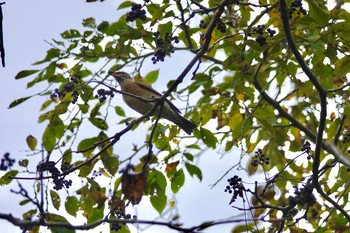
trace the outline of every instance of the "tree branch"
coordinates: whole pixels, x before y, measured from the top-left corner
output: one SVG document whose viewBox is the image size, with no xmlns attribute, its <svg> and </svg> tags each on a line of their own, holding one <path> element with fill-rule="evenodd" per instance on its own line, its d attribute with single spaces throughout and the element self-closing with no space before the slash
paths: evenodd
<svg viewBox="0 0 350 233">
<path fill-rule="evenodd" d="M 310 138 L 311 141 L 315 142 L 316 140 L 317 135 L 304 125 L 297 120 L 290 114 L 286 111 L 284 109 L 281 105 L 267 94 L 263 89 L 259 83 L 257 79 L 258 74 L 262 65 L 262 63 L 260 63 L 254 75 L 254 79 L 253 83 L 255 87 L 260 93 L 260 94 L 265 101 L 266 101 L 279 112 L 280 115 L 290 121 L 293 125 L 295 127 L 299 129 L 305 133 L 308 138 Z M 350 167 L 350 159 L 344 156 L 339 150 L 332 142 L 328 141 L 322 141 L 322 148 L 326 150 L 326 151 L 334 156 L 339 162 L 348 167 Z"/>
<path fill-rule="evenodd" d="M 5 67 L 5 53 L 3 37 L 3 20 L 2 5 L 6 3 L 5 2 L 1 2 L 3 3 L 0 3 L 0 50 L 2 66 Z"/>
<path fill-rule="evenodd" d="M 313 84 L 319 93 L 320 103 L 321 108 L 320 113 L 320 117 L 317 134 L 315 139 L 316 143 L 314 155 L 313 160 L 312 173 L 313 171 L 312 181 L 318 193 L 328 201 L 336 208 L 350 221 L 350 215 L 340 206 L 324 192 L 319 182 L 319 170 L 321 150 L 323 146 L 323 135 L 325 128 L 326 119 L 327 113 L 327 91 L 321 84 L 308 66 L 303 58 L 300 53 L 294 41 L 292 36 L 289 22 L 288 9 L 285 0 L 280 0 L 280 9 L 284 32 L 290 49 L 291 49 L 300 66 L 309 79 Z M 336 145 L 332 144 L 334 147 Z M 349 167 L 349 163 L 347 166 Z"/>
<path fill-rule="evenodd" d="M 94 228 L 104 223 L 115 223 L 136 224 L 153 225 L 164 226 L 179 232 L 190 233 L 194 233 L 213 226 L 228 224 L 244 222 L 260 221 L 269 222 L 277 222 L 285 220 L 283 219 L 272 219 L 266 220 L 263 218 L 251 218 L 253 219 L 239 218 L 226 220 L 216 221 L 207 221 L 195 226 L 187 228 L 181 226 L 170 222 L 151 221 L 145 220 L 121 220 L 104 218 L 104 219 L 89 224 L 77 225 L 73 225 L 69 223 L 63 222 L 31 221 L 22 220 L 13 216 L 10 214 L 6 214 L 0 213 L 0 219 L 6 220 L 10 222 L 14 225 L 20 227 L 26 228 L 35 226 L 58 227 L 77 230 L 89 230 Z"/>
</svg>

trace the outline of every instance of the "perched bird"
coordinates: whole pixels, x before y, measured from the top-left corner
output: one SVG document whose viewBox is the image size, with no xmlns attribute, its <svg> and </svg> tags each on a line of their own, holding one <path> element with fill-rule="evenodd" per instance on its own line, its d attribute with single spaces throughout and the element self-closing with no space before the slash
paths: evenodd
<svg viewBox="0 0 350 233">
<path fill-rule="evenodd" d="M 152 109 L 152 107 L 156 104 L 157 100 L 163 96 L 158 92 L 152 88 L 144 84 L 134 80 L 128 73 L 124 72 L 109 72 L 118 82 L 122 91 L 132 95 L 123 94 L 123 99 L 126 104 L 131 108 L 136 111 L 142 114 L 145 114 Z M 165 99 L 162 109 L 160 104 L 151 115 L 158 117 L 161 108 L 161 117 L 166 119 L 172 122 L 177 125 L 182 129 L 188 134 L 190 135 L 197 126 L 192 122 L 184 118 L 181 114 L 180 110 L 171 102 L 167 99 Z M 134 96 L 140 97 L 138 98 Z"/>
</svg>

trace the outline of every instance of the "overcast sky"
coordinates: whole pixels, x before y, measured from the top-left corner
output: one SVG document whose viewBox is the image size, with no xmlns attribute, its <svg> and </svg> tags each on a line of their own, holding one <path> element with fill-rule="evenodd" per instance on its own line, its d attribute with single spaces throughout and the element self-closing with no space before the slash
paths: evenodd
<svg viewBox="0 0 350 233">
<path fill-rule="evenodd" d="M 51 0 L 32 0 L 28 1 L 18 0 L 7 1 L 2 7 L 4 18 L 4 44 L 6 51 L 6 68 L 0 67 L 0 77 L 2 82 L 0 94 L 0 130 L 1 134 L 0 141 L 0 157 L 8 151 L 17 161 L 26 154 L 24 150 L 27 148 L 25 138 L 30 134 L 40 138 L 46 124 L 37 124 L 40 106 L 44 100 L 38 97 L 33 98 L 13 109 L 8 109 L 8 106 L 13 100 L 36 93 L 39 89 L 26 89 L 26 84 L 30 79 L 14 80 L 15 75 L 21 70 L 30 69 L 37 69 L 30 64 L 43 58 L 50 47 L 45 41 L 49 41 L 53 38 L 60 38 L 60 33 L 71 28 L 81 29 L 82 18 L 95 17 L 98 24 L 101 20 L 116 21 L 119 17 L 116 8 L 121 1 L 113 0 L 107 0 L 101 3 L 86 3 L 82 0 L 78 1 L 66 0 L 55 1 Z M 203 168 L 204 178 L 202 184 L 195 179 L 187 178 L 185 187 L 176 195 L 181 221 L 187 226 L 197 225 L 204 221 L 230 217 L 237 214 L 228 204 L 230 198 L 228 194 L 224 193 L 225 182 L 220 183 L 215 189 L 210 190 L 208 185 L 215 182 L 225 171 L 231 167 L 239 154 L 235 152 L 222 158 L 214 151 L 206 153 L 200 161 L 199 166 Z M 22 198 L 10 193 L 8 187 L 0 187 L 0 205 L 1 213 L 11 213 L 18 217 L 27 207 L 19 207 L 18 203 Z M 165 64 L 158 64 L 148 69 L 160 69 L 160 75 L 175 78 L 181 69 L 185 67 L 187 60 L 192 58 L 189 54 L 186 58 L 175 55 L 171 60 L 167 58 Z M 151 208 L 138 207 L 134 209 L 140 214 L 139 218 L 151 220 L 157 215 Z M 0 219 L 0 226 L 1 232 L 21 232 L 21 230 Z M 164 82 L 159 81 L 155 85 L 161 91 L 165 91 L 167 78 Z M 227 225 L 220 228 L 220 232 L 227 232 L 233 227 Z M 130 138 L 134 138 L 139 132 L 133 131 L 128 133 Z M 164 228 L 156 228 L 161 232 L 174 232 Z M 14 181 L 10 188 L 17 189 L 17 185 Z M 155 228 L 151 228 L 148 232 L 155 232 Z M 211 229 L 218 232 L 219 227 Z M 233 176 L 235 172 L 231 172 L 229 176 Z M 135 113 L 130 113 L 134 116 L 139 116 Z M 145 201 L 145 206 L 149 205 Z"/>
</svg>

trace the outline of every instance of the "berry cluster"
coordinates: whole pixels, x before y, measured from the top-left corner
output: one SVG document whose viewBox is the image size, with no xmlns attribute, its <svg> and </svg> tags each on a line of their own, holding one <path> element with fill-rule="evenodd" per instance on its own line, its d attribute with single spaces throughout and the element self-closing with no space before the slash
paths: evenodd
<svg viewBox="0 0 350 233">
<path fill-rule="evenodd" d="M 63 90 L 59 90 L 57 87 L 55 90 L 50 96 L 51 100 L 56 101 L 57 99 L 61 99 L 65 97 L 67 93 L 72 93 L 73 99 L 72 98 L 72 102 L 74 105 L 77 101 L 79 96 L 79 92 L 76 90 L 74 90 L 76 84 L 80 83 L 80 78 L 82 77 L 78 74 L 77 74 L 73 76 L 75 77 L 71 77 L 69 82 L 65 83 L 63 86 Z"/>
<path fill-rule="evenodd" d="M 230 184 L 228 185 L 227 185 L 224 191 L 229 193 L 230 194 L 234 193 L 229 204 L 233 203 L 237 198 L 238 196 L 242 198 L 244 202 L 243 193 L 243 191 L 247 191 L 246 190 L 242 182 L 242 179 L 236 175 L 231 178 L 230 178 L 226 181 Z"/>
<path fill-rule="evenodd" d="M 116 214 L 116 215 L 118 218 L 119 219 L 131 220 L 131 218 L 134 220 L 138 219 L 136 215 L 131 216 L 131 214 L 127 214 L 120 212 L 120 214 Z M 111 230 L 117 231 L 121 230 L 122 226 L 121 224 L 125 225 L 127 223 L 111 223 Z"/>
<path fill-rule="evenodd" d="M 99 171 L 93 170 L 91 178 L 93 180 L 97 177 L 101 176 L 103 174 Z"/>
<path fill-rule="evenodd" d="M 297 208 L 293 208 L 289 209 L 288 207 L 287 212 L 286 210 L 283 214 L 283 218 L 288 220 L 291 221 L 292 221 L 294 216 L 297 215 L 298 211 L 299 212 Z"/>
<path fill-rule="evenodd" d="M 227 29 L 226 25 L 225 24 L 222 20 L 218 20 L 217 24 L 217 28 L 216 26 L 217 30 L 218 30 L 223 33 L 225 33 Z M 203 20 L 201 20 L 199 26 L 201 28 L 206 29 L 209 23 L 210 22 L 206 22 Z"/>
<path fill-rule="evenodd" d="M 201 20 L 199 26 L 200 27 L 204 29 L 206 29 L 208 25 L 208 22 L 206 22 L 203 20 Z"/>
<path fill-rule="evenodd" d="M 226 31 L 226 27 L 225 23 L 222 22 L 224 21 L 219 20 L 217 23 L 217 30 L 218 30 L 223 33 L 227 32 Z"/>
<path fill-rule="evenodd" d="M 260 46 L 261 46 L 265 45 L 267 40 L 265 35 L 265 25 L 261 24 L 263 25 L 258 25 L 257 27 L 253 27 L 253 33 L 259 34 L 258 35 L 255 40 Z M 275 30 L 268 28 L 267 27 L 266 32 L 270 35 L 268 36 L 272 37 L 276 34 L 276 30 Z M 251 35 L 250 33 L 249 35 Z"/>
<path fill-rule="evenodd" d="M 293 186 L 294 188 L 294 192 L 295 196 L 290 196 L 288 200 L 289 200 L 289 206 L 294 207 L 299 204 L 301 205 L 305 204 L 312 205 L 316 203 L 316 199 L 313 193 L 312 194 L 314 187 L 312 183 L 308 183 L 303 186 L 300 190 L 297 186 Z"/>
<path fill-rule="evenodd" d="M 272 37 L 276 34 L 276 30 L 269 28 L 266 29 L 266 30 L 270 37 Z"/>
<path fill-rule="evenodd" d="M 160 61 L 163 62 L 165 57 L 167 53 L 174 53 L 174 47 L 173 43 L 179 43 L 179 39 L 177 36 L 173 36 L 169 33 L 166 33 L 163 39 L 162 36 L 161 38 L 160 32 L 154 32 L 153 35 L 155 39 L 155 44 L 156 42 L 157 49 L 154 53 L 152 59 L 153 64 L 155 64 Z"/>
<path fill-rule="evenodd" d="M 302 146 L 301 151 L 302 151 L 308 154 L 308 157 L 306 158 L 311 159 L 310 150 L 311 152 L 311 145 L 309 141 L 305 141 L 305 142 Z"/>
<path fill-rule="evenodd" d="M 255 167 L 256 167 L 260 164 L 261 165 L 265 165 L 263 164 L 269 165 L 270 161 L 270 158 L 265 155 L 262 151 L 261 149 L 258 149 L 255 153 L 251 161 L 251 165 Z"/>
<path fill-rule="evenodd" d="M 132 3 L 131 11 L 126 14 L 126 21 L 131 22 L 132 22 L 137 19 L 142 19 L 140 20 L 146 21 L 147 17 L 146 16 L 146 12 L 143 8 L 143 5 L 135 3 Z"/>
<path fill-rule="evenodd" d="M 125 211 L 125 202 L 120 198 L 115 195 L 115 192 L 112 197 L 109 201 L 108 203 L 111 210 L 111 216 L 120 220 L 123 219 L 127 220 L 131 220 L 131 219 L 135 220 L 137 219 L 137 215 L 131 216 L 131 214 L 126 214 Z M 110 229 L 117 231 L 121 229 L 123 224 L 125 225 L 125 223 L 115 223 L 111 223 L 110 227 L 112 228 Z"/>
<path fill-rule="evenodd" d="M 0 167 L 0 171 L 5 171 L 11 167 L 12 167 L 15 162 L 15 159 L 11 159 L 9 153 L 5 153 L 2 159 L 1 160 Z"/>
<path fill-rule="evenodd" d="M 108 95 L 109 96 L 112 98 L 114 97 L 114 94 L 112 90 L 106 90 L 101 88 L 101 89 L 98 90 L 96 95 L 95 96 L 101 103 L 105 101 L 106 101 Z"/>
<path fill-rule="evenodd" d="M 56 168 L 56 163 L 53 161 L 48 161 L 46 162 L 42 162 L 38 164 L 37 169 L 38 172 L 43 172 L 48 171 L 53 177 L 54 188 L 55 190 L 59 190 L 63 188 L 63 187 L 68 188 L 72 185 L 72 181 L 70 180 L 66 180 L 65 177 L 59 177 L 60 173 L 59 169 Z"/>
<path fill-rule="evenodd" d="M 345 133 L 345 134 L 342 139 L 343 144 L 344 143 L 346 143 L 350 142 L 350 132 L 349 132 Z"/>
<path fill-rule="evenodd" d="M 309 154 L 311 150 L 311 145 L 309 141 L 305 141 L 302 147 L 301 146 L 301 151 L 305 152 Z"/>
<path fill-rule="evenodd" d="M 54 177 L 53 182 L 55 184 L 53 188 L 58 191 L 59 190 L 61 190 L 64 186 L 67 190 L 72 184 L 72 180 L 67 180 L 63 177 L 59 178 L 57 178 L 55 179 Z"/>
<path fill-rule="evenodd" d="M 303 8 L 302 4 L 302 0 L 294 0 L 290 5 L 289 12 L 288 12 L 290 20 L 293 16 L 293 13 L 296 12 L 297 12 L 297 15 L 304 14 L 302 15 L 306 15 L 307 13 L 307 11 Z"/>
</svg>

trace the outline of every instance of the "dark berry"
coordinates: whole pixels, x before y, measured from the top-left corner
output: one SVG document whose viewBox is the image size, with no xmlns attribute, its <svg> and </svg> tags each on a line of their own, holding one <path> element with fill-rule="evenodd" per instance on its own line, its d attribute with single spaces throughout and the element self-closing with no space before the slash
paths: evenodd
<svg viewBox="0 0 350 233">
<path fill-rule="evenodd" d="M 64 87 L 63 87 L 66 92 L 71 92 L 73 90 L 74 86 L 75 85 L 71 82 L 68 82 L 64 84 Z"/>
</svg>

